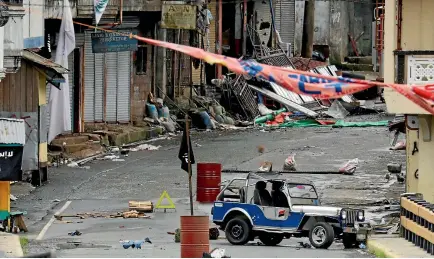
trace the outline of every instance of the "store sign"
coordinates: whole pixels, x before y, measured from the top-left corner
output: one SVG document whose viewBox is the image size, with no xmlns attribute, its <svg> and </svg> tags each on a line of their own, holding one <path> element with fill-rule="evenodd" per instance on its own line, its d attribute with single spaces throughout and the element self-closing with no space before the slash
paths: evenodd
<svg viewBox="0 0 434 259">
<path fill-rule="evenodd" d="M 177 29 L 196 30 L 196 25 L 197 15 L 196 11 L 198 7 L 194 5 L 180 4 L 162 4 L 162 12 L 161 27 L 167 29 Z"/>
<path fill-rule="evenodd" d="M 95 53 L 119 52 L 126 51 L 136 51 L 138 47 L 138 43 L 137 39 L 131 38 L 128 36 L 124 36 L 117 33 L 91 33 L 92 48 L 92 52 Z"/>
<path fill-rule="evenodd" d="M 22 168 L 23 146 L 0 146 L 0 181 L 19 181 L 20 176 L 20 172 Z"/>
</svg>

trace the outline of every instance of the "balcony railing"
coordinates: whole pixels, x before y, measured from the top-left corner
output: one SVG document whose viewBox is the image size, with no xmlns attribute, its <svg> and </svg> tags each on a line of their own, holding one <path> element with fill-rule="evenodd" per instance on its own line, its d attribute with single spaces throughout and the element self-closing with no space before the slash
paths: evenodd
<svg viewBox="0 0 434 259">
<path fill-rule="evenodd" d="M 19 6 L 23 6 L 23 0 L 3 0 L 3 2 L 7 5 Z"/>
</svg>

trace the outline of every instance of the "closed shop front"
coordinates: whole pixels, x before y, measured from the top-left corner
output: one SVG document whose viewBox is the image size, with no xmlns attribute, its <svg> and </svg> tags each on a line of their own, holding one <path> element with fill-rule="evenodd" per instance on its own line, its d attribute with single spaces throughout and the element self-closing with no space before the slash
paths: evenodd
<svg viewBox="0 0 434 259">
<path fill-rule="evenodd" d="M 128 123 L 130 119 L 131 66 L 132 66 L 131 52 L 127 51 L 121 52 L 92 53 L 91 36 L 92 31 L 85 31 L 85 61 L 84 86 L 84 122 L 91 122 Z"/>
<path fill-rule="evenodd" d="M 278 31 L 283 42 L 284 43 L 290 43 L 292 47 L 292 52 L 294 51 L 295 29 L 296 22 L 295 21 L 295 0 L 276 0 L 274 5 L 275 9 L 275 18 L 276 28 Z M 286 46 L 280 46 L 283 48 L 286 50 Z"/>
</svg>

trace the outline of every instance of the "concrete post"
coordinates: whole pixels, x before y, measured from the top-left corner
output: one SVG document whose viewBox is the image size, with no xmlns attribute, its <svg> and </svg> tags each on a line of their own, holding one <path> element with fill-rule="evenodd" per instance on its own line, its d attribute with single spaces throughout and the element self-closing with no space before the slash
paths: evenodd
<svg viewBox="0 0 434 259">
<path fill-rule="evenodd" d="M 315 24 L 314 25 L 315 9 L 315 1 L 311 0 L 307 0 L 306 2 L 305 0 L 304 19 L 303 27 L 302 48 L 302 57 L 309 58 L 313 57 L 312 56 L 313 48 L 314 32 L 314 28 Z"/>
<path fill-rule="evenodd" d="M 167 69 L 166 65 L 167 57 L 167 53 L 166 48 L 158 47 L 157 50 L 156 68 L 156 79 L 155 83 L 157 87 L 156 92 L 158 93 L 157 96 L 164 99 L 166 97 L 167 91 L 166 87 L 167 81 Z M 166 41 L 167 37 L 167 30 L 160 27 L 159 23 L 157 30 L 157 39 L 162 41 Z"/>
</svg>

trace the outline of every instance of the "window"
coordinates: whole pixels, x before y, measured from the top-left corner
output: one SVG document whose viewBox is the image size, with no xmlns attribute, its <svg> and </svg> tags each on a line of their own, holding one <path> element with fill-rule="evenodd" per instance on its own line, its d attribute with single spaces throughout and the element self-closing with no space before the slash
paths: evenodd
<svg viewBox="0 0 434 259">
<path fill-rule="evenodd" d="M 22 6 L 23 4 L 23 0 L 3 0 L 4 3 L 8 5 Z"/>
<path fill-rule="evenodd" d="M 148 50 L 147 46 L 138 46 L 138 50 L 136 52 L 136 74 L 146 74 L 147 70 L 148 53 L 147 49 Z"/>
</svg>

